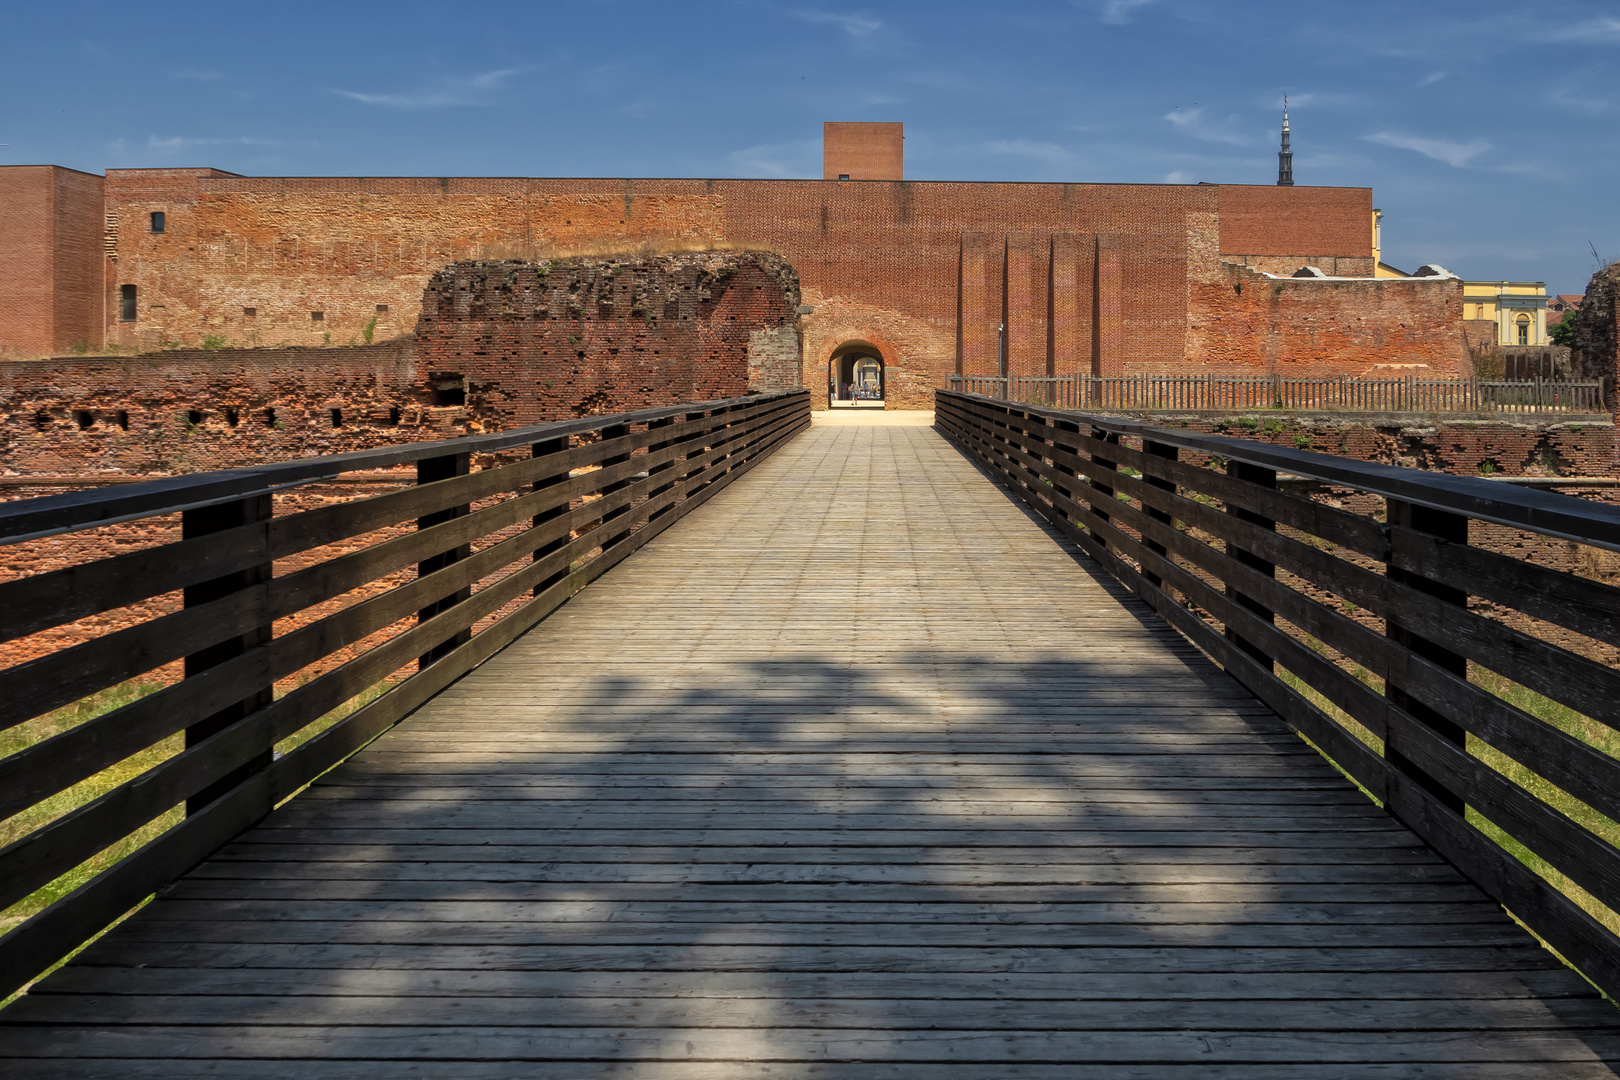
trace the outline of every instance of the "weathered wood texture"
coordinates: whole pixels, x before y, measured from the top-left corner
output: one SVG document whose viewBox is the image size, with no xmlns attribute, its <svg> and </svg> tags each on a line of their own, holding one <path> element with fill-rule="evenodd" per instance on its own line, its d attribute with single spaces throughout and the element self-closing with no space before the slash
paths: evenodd
<svg viewBox="0 0 1620 1080">
<path fill-rule="evenodd" d="M 1620 940 L 1601 917 L 1620 910 L 1620 851 L 1611 843 L 1620 809 L 1620 763 L 1607 751 L 1620 715 L 1620 671 L 1468 609 L 1471 594 L 1613 645 L 1620 591 L 1597 581 L 1553 571 L 1468 546 L 1468 519 L 1477 518 L 1615 549 L 1620 538 L 1620 509 L 1540 492 L 1506 492 L 1484 481 L 1353 462 L 1333 457 L 944 392 L 939 395 L 940 426 L 950 437 L 1263 700 L 1420 835 L 1611 994 L 1620 994 Z M 1276 489 L 1278 471 L 1385 498 L 1382 522 Z M 1472 663 L 1575 713 L 1532 715 L 1470 680 Z M 1498 769 L 1486 752 L 1498 751 L 1567 794 L 1557 806 Z M 1480 819 L 1504 832 L 1574 886 L 1562 891 L 1506 849 Z M 1349 615 L 1358 608 L 1384 620 L 1384 634 Z M 1208 467 L 1168 457 L 1156 447 L 1196 453 Z"/>
<path fill-rule="evenodd" d="M 0 937 L 0 995 L 16 989 L 466 672 L 809 425 L 808 395 L 801 391 L 543 425 L 520 431 L 134 485 L 110 492 L 29 500 L 0 507 L 0 537 L 19 541 L 46 521 L 59 531 L 142 514 L 182 512 L 185 528 L 180 541 L 0 585 L 0 640 L 14 639 L 181 588 L 185 607 L 0 671 L 0 729 L 8 728 L 184 657 L 185 680 L 0 758 L 0 818 L 23 811 L 182 731 L 186 748 L 85 804 L 45 821 L 0 849 L 0 909 L 27 897 L 181 805 L 185 819 Z M 274 490 L 289 479 L 412 462 L 418 483 L 390 493 L 275 518 Z M 317 561 L 277 576 L 274 560 L 313 550 Z M 383 537 L 337 555 L 320 549 L 380 530 Z M 334 724 L 330 714 L 359 696 L 385 691 Z M 275 621 L 321 605 L 302 625 L 276 632 Z M 308 670 L 358 642 L 358 656 Z M 275 757 L 276 745 L 303 733 L 314 736 Z"/>
<path fill-rule="evenodd" d="M 927 426 L 819 424 L 191 873 L 0 1015 L 0 1072 L 16 1077 L 624 1077 L 708 1080 L 745 1077 L 1058 1078 L 1607 1077 L 1620 1048 L 1615 1011 L 1428 847 L 1362 796 L 1280 720 L 1053 531 L 1024 513 Z"/>
</svg>

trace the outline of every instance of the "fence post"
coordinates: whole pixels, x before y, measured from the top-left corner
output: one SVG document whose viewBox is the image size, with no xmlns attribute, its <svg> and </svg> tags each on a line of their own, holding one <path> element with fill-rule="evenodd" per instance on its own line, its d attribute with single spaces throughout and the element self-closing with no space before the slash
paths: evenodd
<svg viewBox="0 0 1620 1080">
<path fill-rule="evenodd" d="M 1093 511 L 1102 521 L 1110 521 L 1110 515 L 1100 507 L 1115 497 L 1115 489 L 1092 479 L 1090 485 L 1095 493 L 1090 500 Z M 1109 444 L 1118 445 L 1119 436 L 1094 427 L 1091 433 L 1093 438 Z M 1117 463 L 1092 453 L 1091 460 L 1096 464 L 1106 470 L 1117 470 Z M 1108 545 L 1105 536 L 1098 530 L 1090 529 L 1090 536 L 1106 549 Z"/>
<path fill-rule="evenodd" d="M 673 473 L 677 461 L 673 459 L 663 464 L 648 469 L 649 477 L 656 477 L 657 481 L 649 486 L 647 496 L 648 500 L 656 498 L 673 488 L 676 477 Z M 672 426 L 676 422 L 673 416 L 664 419 L 653 421 L 648 424 L 649 431 Z M 662 442 L 651 444 L 648 448 L 649 455 L 664 450 L 674 444 L 675 440 L 667 440 Z M 649 517 L 649 521 L 655 520 L 674 509 L 672 504 L 655 512 Z"/>
<path fill-rule="evenodd" d="M 539 458 L 567 451 L 570 439 L 565 436 L 539 442 L 531 445 L 531 458 Z M 538 491 L 567 483 L 570 471 L 564 465 L 559 472 L 540 478 L 533 483 L 531 490 Z M 569 502 L 565 500 L 561 504 L 542 511 L 531 518 L 531 526 L 536 527 L 568 513 L 570 509 Z M 537 562 L 570 543 L 570 536 L 564 535 L 537 547 L 531 560 Z M 543 579 L 532 588 L 532 595 L 537 596 L 567 575 L 566 567 Z"/>
<path fill-rule="evenodd" d="M 629 426 L 621 424 L 602 428 L 601 437 L 604 441 L 621 438 L 630 434 Z M 629 504 L 604 513 L 600 527 L 605 528 L 611 522 L 628 515 L 632 508 Z M 631 522 L 627 519 L 621 531 L 603 539 L 600 544 L 604 550 L 616 544 L 629 534 Z M 600 489 L 601 496 L 605 497 L 622 489 L 634 482 L 634 476 L 607 484 Z M 602 464 L 603 469 L 629 461 L 632 456 L 629 452 L 603 459 Z"/>
<path fill-rule="evenodd" d="M 1237 461 L 1228 461 L 1226 473 L 1235 479 L 1273 489 L 1277 487 L 1275 470 Z M 1226 545 L 1227 554 L 1236 561 L 1269 577 L 1275 577 L 1275 564 L 1228 541 Z M 1274 671 L 1273 658 L 1258 643 L 1248 640 L 1228 626 L 1225 631 L 1226 637 L 1259 662 L 1268 671 Z M 1275 623 L 1275 613 L 1258 600 L 1227 583 L 1225 590 L 1227 595 L 1268 623 Z M 1225 512 L 1237 519 L 1275 532 L 1275 521 L 1228 501 Z"/>
<path fill-rule="evenodd" d="M 1173 461 L 1179 458 L 1179 449 L 1171 445 L 1143 439 L 1143 456 Z M 1177 487 L 1173 481 L 1149 475 L 1144 469 L 1144 480 L 1147 485 L 1174 493 Z M 1144 502 L 1143 507 L 1147 517 L 1167 525 L 1172 524 L 1172 514 L 1153 507 Z M 1167 547 L 1144 536 L 1143 541 L 1145 547 L 1159 555 L 1168 557 Z M 1159 575 L 1144 569 L 1143 574 L 1154 586 L 1162 587 L 1163 583 Z"/>
<path fill-rule="evenodd" d="M 1466 544 L 1468 539 L 1468 517 L 1386 497 L 1386 518 L 1389 529 L 1404 528 L 1430 535 L 1448 543 Z M 1396 618 L 1386 618 L 1386 635 L 1402 646 L 1461 679 L 1467 679 L 1467 659 L 1402 627 Z M 1464 728 L 1418 700 L 1394 682 L 1386 683 L 1386 697 L 1446 741 L 1460 747 L 1467 746 Z M 1459 814 L 1463 812 L 1464 799 L 1400 753 L 1392 729 L 1391 738 L 1386 740 L 1385 756 L 1395 768 Z M 1417 573 L 1401 569 L 1392 562 L 1386 568 L 1386 577 L 1461 608 L 1467 608 L 1468 593 L 1433 582 Z"/>
<path fill-rule="evenodd" d="M 273 513 L 271 494 L 266 493 L 182 512 L 182 539 L 189 539 L 257 523 L 268 523 Z M 188 609 L 224 598 L 235 592 L 263 587 L 272 578 L 273 566 L 268 557 L 268 531 L 261 527 L 255 541 L 265 560 L 242 570 L 183 588 L 183 605 Z M 185 728 L 184 742 L 188 749 L 274 702 L 274 688 L 266 665 L 262 685 L 240 700 Z M 194 678 L 223 663 L 270 642 L 274 625 L 266 616 L 266 621 L 235 637 L 214 644 L 184 658 L 184 678 Z M 249 761 L 186 799 L 186 813 L 189 817 L 271 763 L 274 749 L 267 745 Z M 268 617 L 268 603 L 261 601 L 261 607 Z"/>
<path fill-rule="evenodd" d="M 417 464 L 417 483 L 421 485 L 467 475 L 470 471 L 470 454 L 463 452 L 419 460 Z M 463 543 L 418 562 L 418 579 L 465 559 L 471 552 L 471 545 Z M 472 588 L 469 584 L 417 611 L 419 625 L 470 597 Z M 425 668 L 471 638 L 471 627 L 462 630 L 430 649 L 419 657 L 419 668 Z M 423 516 L 417 520 L 418 531 L 467 515 L 470 511 L 470 504 L 460 504 Z"/>
</svg>

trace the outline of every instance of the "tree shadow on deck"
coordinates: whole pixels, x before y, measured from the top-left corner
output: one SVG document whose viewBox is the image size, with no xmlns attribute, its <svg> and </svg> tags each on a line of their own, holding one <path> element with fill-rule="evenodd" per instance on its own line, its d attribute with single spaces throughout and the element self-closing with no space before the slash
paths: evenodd
<svg viewBox="0 0 1620 1080">
<path fill-rule="evenodd" d="M 195 871 L 5 1014 L 55 1024 L 3 1035 L 69 1046 L 84 1059 L 37 1075 L 303 1077 L 844 1077 L 1191 1078 L 1612 1076 L 1614 1013 L 1416 838 L 1388 819 L 1269 713 L 1111 579 L 1081 560 L 1016 566 L 1017 551 L 976 562 L 969 580 L 915 550 L 930 537 L 899 537 L 863 592 L 860 561 L 719 581 L 702 611 L 675 588 L 619 620 L 589 591 Z M 770 587 L 794 592 L 798 607 L 768 603 Z"/>
</svg>

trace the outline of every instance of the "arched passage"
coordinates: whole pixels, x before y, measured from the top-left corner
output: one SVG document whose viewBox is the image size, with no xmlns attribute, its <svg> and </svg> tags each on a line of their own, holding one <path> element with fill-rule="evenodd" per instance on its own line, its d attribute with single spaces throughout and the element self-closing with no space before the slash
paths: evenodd
<svg viewBox="0 0 1620 1080">
<path fill-rule="evenodd" d="M 835 408 L 883 408 L 886 394 L 886 375 L 884 358 L 878 348 L 866 341 L 848 341 L 834 350 L 829 360 L 829 406 Z"/>
</svg>

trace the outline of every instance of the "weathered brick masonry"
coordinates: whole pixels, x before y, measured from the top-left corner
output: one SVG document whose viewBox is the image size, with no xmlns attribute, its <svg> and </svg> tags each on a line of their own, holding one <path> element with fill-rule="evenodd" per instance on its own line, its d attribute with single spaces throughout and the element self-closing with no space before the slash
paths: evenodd
<svg viewBox="0 0 1620 1080">
<path fill-rule="evenodd" d="M 861 341 L 881 352 L 891 404 L 926 408 L 929 392 L 953 372 L 990 373 L 996 368 L 998 327 L 1005 322 L 1009 371 L 1015 374 L 1271 369 L 1358 374 L 1378 362 L 1400 362 L 1449 374 L 1464 361 L 1457 282 L 1289 282 L 1276 306 L 1253 296 L 1263 272 L 1287 275 L 1307 263 L 1339 277 L 1371 274 L 1371 191 L 1361 188 L 979 183 L 890 180 L 608 180 L 408 178 L 249 178 L 207 170 L 110 170 L 104 184 L 108 230 L 99 221 L 79 239 L 101 259 L 105 301 L 94 314 L 115 346 L 144 349 L 213 337 L 234 345 L 338 345 L 410 335 L 428 279 L 454 261 L 740 248 L 775 252 L 797 270 L 803 287 L 804 385 L 821 387 L 835 349 Z M 122 322 L 126 285 L 134 291 L 136 319 Z M 154 212 L 166 215 L 162 234 L 150 228 Z M 1285 325 L 1304 315 L 1308 332 Z"/>
<path fill-rule="evenodd" d="M 797 282 L 791 267 L 775 254 L 688 253 L 637 260 L 573 259 L 550 263 L 476 262 L 453 264 L 431 279 L 415 337 L 379 345 L 332 348 L 181 350 L 127 357 L 69 357 L 0 364 L 0 497 L 37 494 L 18 478 L 167 475 L 241 466 L 564 419 L 790 388 L 798 378 Z"/>
</svg>

